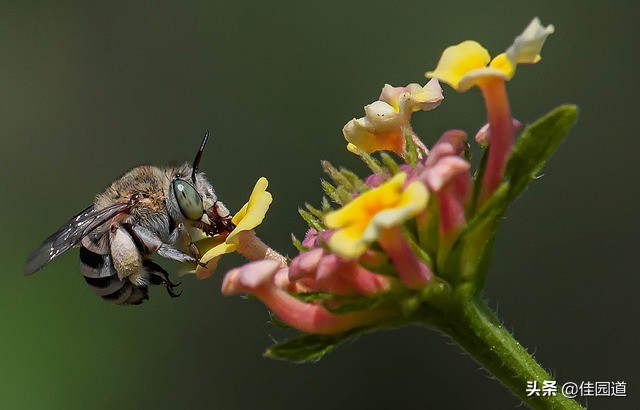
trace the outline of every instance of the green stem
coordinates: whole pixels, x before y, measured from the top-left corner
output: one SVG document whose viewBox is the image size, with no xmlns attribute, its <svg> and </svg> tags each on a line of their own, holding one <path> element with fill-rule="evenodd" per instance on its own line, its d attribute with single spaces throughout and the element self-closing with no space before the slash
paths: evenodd
<svg viewBox="0 0 640 410">
<path fill-rule="evenodd" d="M 557 396 L 527 395 L 527 382 L 536 381 L 538 388 L 542 387 L 544 381 L 555 380 L 525 350 L 502 325 L 491 309 L 479 298 L 459 297 L 444 315 L 430 315 L 422 320 L 423 322 L 436 327 L 447 334 L 470 354 L 477 361 L 494 376 L 531 407 L 535 409 L 584 409 L 579 403 L 561 394 L 561 385 L 557 385 Z"/>
</svg>

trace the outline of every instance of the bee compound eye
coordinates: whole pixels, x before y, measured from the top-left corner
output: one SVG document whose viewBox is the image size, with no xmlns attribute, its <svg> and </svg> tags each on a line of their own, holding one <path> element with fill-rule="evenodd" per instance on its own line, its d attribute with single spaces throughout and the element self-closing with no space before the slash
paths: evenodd
<svg viewBox="0 0 640 410">
<path fill-rule="evenodd" d="M 181 212 L 185 218 L 194 221 L 198 220 L 202 217 L 204 210 L 202 199 L 194 187 L 186 181 L 177 179 L 173 183 L 173 189 L 175 197 Z"/>
</svg>

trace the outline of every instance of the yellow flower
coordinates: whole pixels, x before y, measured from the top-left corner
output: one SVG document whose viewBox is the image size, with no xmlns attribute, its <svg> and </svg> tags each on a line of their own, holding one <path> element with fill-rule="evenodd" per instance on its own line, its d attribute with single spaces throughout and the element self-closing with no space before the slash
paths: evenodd
<svg viewBox="0 0 640 410">
<path fill-rule="evenodd" d="M 405 141 L 402 126 L 404 122 L 401 115 L 394 108 L 394 107 L 383 101 L 376 101 L 373 103 L 365 106 L 365 117 L 357 119 L 353 119 L 346 124 L 343 129 L 343 134 L 348 143 L 347 148 L 352 152 L 356 153 L 355 146 L 367 152 L 371 152 L 381 150 L 386 150 L 393 151 L 399 154 L 403 154 Z"/>
<path fill-rule="evenodd" d="M 433 109 L 440 105 L 443 99 L 442 89 L 436 79 L 431 79 L 424 87 L 416 83 L 411 83 L 404 87 L 394 87 L 386 83 L 380 95 L 379 100 L 387 103 L 393 107 L 398 112 L 407 118 L 414 112 L 421 110 L 428 111 Z"/>
<path fill-rule="evenodd" d="M 261 224 L 272 201 L 272 197 L 270 193 L 266 191 L 268 184 L 267 178 L 261 177 L 256 183 L 250 196 L 249 201 L 233 216 L 232 221 L 236 226 L 226 238 L 221 235 L 218 235 L 198 241 L 197 245 L 199 249 L 207 249 L 200 261 L 207 264 L 207 269 L 199 265 L 196 269 L 196 275 L 201 279 L 211 276 L 217 264 L 218 260 L 222 255 L 233 252 L 238 248 L 240 241 L 239 233 L 249 231 Z"/>
<path fill-rule="evenodd" d="M 348 142 L 347 149 L 352 152 L 357 154 L 357 148 L 369 153 L 376 151 L 386 150 L 395 152 L 401 156 L 405 155 L 405 140 L 404 129 L 410 130 L 409 122 L 412 113 L 420 110 L 427 111 L 435 108 L 443 101 L 442 90 L 437 80 L 433 79 L 423 86 L 413 82 L 405 87 L 394 87 L 386 83 L 380 95 L 379 100 L 365 106 L 365 117 L 350 120 L 343 128 L 343 135 Z"/>
<path fill-rule="evenodd" d="M 429 195 L 426 187 L 420 181 L 415 181 L 403 188 L 404 183 L 407 177 L 406 173 L 400 172 L 391 179 L 378 187 L 362 194 L 340 209 L 325 215 L 325 222 L 328 227 L 336 230 L 329 240 L 329 247 L 336 253 L 345 258 L 356 258 L 366 250 L 369 244 L 375 241 L 379 236 L 381 230 L 397 226 L 418 213 L 426 207 Z"/>
<path fill-rule="evenodd" d="M 447 83 L 458 91 L 463 92 L 475 85 L 480 85 L 484 82 L 493 78 L 511 79 L 515 73 L 516 65 L 522 63 L 537 63 L 540 59 L 540 51 L 548 35 L 554 32 L 553 24 L 546 27 L 541 25 L 540 21 L 536 16 L 521 35 L 517 36 L 506 52 L 496 56 L 492 61 L 487 50 L 475 41 L 467 40 L 457 45 L 448 47 L 443 53 L 435 70 L 426 73 L 426 76 L 436 78 Z"/>
</svg>

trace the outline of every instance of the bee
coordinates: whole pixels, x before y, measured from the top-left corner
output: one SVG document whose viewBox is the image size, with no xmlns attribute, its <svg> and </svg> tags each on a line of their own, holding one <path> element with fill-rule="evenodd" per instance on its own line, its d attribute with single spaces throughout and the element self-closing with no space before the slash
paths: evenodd
<svg viewBox="0 0 640 410">
<path fill-rule="evenodd" d="M 172 283 L 166 270 L 151 259 L 156 254 L 167 259 L 206 266 L 200 262 L 200 253 L 193 243 L 189 230 L 194 228 L 209 236 L 232 231 L 234 227 L 229 211 L 217 197 L 211 184 L 198 169 L 209 135 L 207 131 L 191 166 L 187 163 L 180 166 L 163 168 L 146 165 L 135 167 L 108 186 L 105 191 L 96 196 L 94 203 L 82 210 L 48 238 L 27 258 L 24 274 L 31 275 L 71 248 L 79 247 L 80 270 L 86 282 L 96 294 L 106 300 L 119 305 L 129 304 L 138 305 L 149 298 L 149 285 L 163 285 L 171 297 L 181 296 L 173 291 L 178 284 Z"/>
</svg>

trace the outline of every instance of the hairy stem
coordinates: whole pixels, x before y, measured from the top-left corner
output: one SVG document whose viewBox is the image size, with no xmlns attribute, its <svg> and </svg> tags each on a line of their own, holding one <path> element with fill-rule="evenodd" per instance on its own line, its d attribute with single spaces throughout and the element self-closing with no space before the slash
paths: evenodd
<svg viewBox="0 0 640 410">
<path fill-rule="evenodd" d="M 286 258 L 282 255 L 267 245 L 256 236 L 254 230 L 249 231 L 244 231 L 240 233 L 240 239 L 237 251 L 248 259 L 252 261 L 266 259 L 274 260 L 280 263 L 281 267 L 286 267 L 287 265 Z"/>
<path fill-rule="evenodd" d="M 561 386 L 557 384 L 557 395 L 553 396 L 533 395 L 527 395 L 527 382 L 536 382 L 538 387 L 542 387 L 544 381 L 553 381 L 552 376 L 539 365 L 535 360 L 513 337 L 502 325 L 491 309 L 481 299 L 460 297 L 444 315 L 430 316 L 424 319 L 423 322 L 436 327 L 447 334 L 463 348 L 479 363 L 526 403 L 534 409 L 584 409 L 579 403 L 562 395 Z"/>
</svg>

